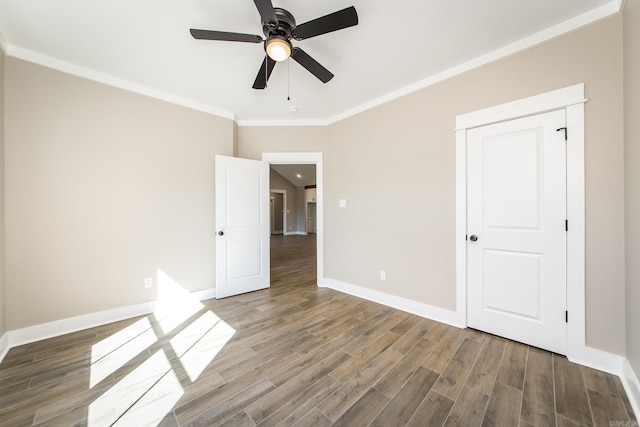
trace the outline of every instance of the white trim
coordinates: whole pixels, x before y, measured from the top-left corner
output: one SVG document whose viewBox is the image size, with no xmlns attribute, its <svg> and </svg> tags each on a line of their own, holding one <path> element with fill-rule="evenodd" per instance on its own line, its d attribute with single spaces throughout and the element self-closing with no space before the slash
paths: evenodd
<svg viewBox="0 0 640 427">
<path fill-rule="evenodd" d="M 274 193 L 283 194 L 283 214 L 282 212 L 283 220 L 283 230 L 282 230 L 278 233 L 274 231 L 273 233 L 276 234 L 281 234 L 286 235 L 288 234 L 287 221 L 287 191 L 285 190 L 274 189 L 270 189 L 270 193 Z"/>
<path fill-rule="evenodd" d="M 0 362 L 3 362 L 2 361 L 10 349 L 9 344 L 9 335 L 8 333 L 4 333 L 0 338 Z"/>
<path fill-rule="evenodd" d="M 8 338 L 8 347 L 10 348 L 34 342 L 107 324 L 135 317 L 149 314 L 154 312 L 156 302 L 154 301 L 144 303 L 91 313 L 74 317 L 10 331 L 7 332 Z M 215 288 L 212 288 L 199 291 L 192 292 L 191 295 L 201 301 L 215 298 Z"/>
<path fill-rule="evenodd" d="M 397 296 L 328 278 L 326 278 L 319 283 L 319 287 L 325 287 L 387 306 L 426 318 L 460 328 L 464 328 L 467 326 L 461 323 L 457 312 L 430 305 L 418 302 L 402 297 Z"/>
<path fill-rule="evenodd" d="M 640 382 L 629 361 L 624 357 L 622 369 L 621 380 L 628 398 L 631 404 L 636 417 L 640 415 Z"/>
<path fill-rule="evenodd" d="M 118 88 L 174 104 L 180 106 L 210 114 L 234 121 L 235 117 L 233 113 L 216 107 L 145 86 L 102 73 L 54 58 L 8 44 L 6 52 L 10 56 L 72 75 Z"/>
<path fill-rule="evenodd" d="M 586 346 L 585 283 L 585 188 L 584 153 L 584 84 L 580 83 L 572 86 L 462 115 L 456 117 L 456 299 L 458 316 L 466 318 L 467 272 L 466 235 L 467 220 L 466 191 L 466 129 L 470 128 L 554 110 L 565 109 L 569 138 L 567 144 L 567 217 L 569 221 L 569 231 L 567 235 L 567 309 L 569 313 L 566 354 L 569 359 L 584 361 L 594 359 L 596 364 L 601 364 L 606 367 L 609 363 L 600 360 L 599 354 Z"/>
<path fill-rule="evenodd" d="M 504 121 L 511 120 L 532 115 L 532 111 L 538 114 L 586 102 L 584 98 L 584 83 L 580 83 L 575 85 L 522 99 L 491 107 L 469 113 L 460 115 L 456 117 L 456 130 L 469 129 Z"/>
<path fill-rule="evenodd" d="M 571 362 L 595 369 L 615 375 L 620 376 L 623 371 L 624 356 L 612 354 L 602 350 L 585 346 L 582 350 L 579 356 L 568 356 L 568 358 Z"/>
<path fill-rule="evenodd" d="M 317 248 L 317 281 L 319 285 L 324 277 L 324 211 L 323 207 L 324 203 L 323 188 L 323 152 L 296 152 L 274 153 L 264 152 L 262 155 L 262 160 L 271 164 L 316 164 L 316 173 L 317 233 L 317 238 L 316 242 Z"/>
<path fill-rule="evenodd" d="M 242 120 L 240 119 L 235 122 L 239 125 L 237 126 L 250 127 L 323 127 L 333 123 L 329 120 L 325 119 L 309 119 L 287 120 L 262 120 L 258 119 L 254 120 Z"/>
</svg>

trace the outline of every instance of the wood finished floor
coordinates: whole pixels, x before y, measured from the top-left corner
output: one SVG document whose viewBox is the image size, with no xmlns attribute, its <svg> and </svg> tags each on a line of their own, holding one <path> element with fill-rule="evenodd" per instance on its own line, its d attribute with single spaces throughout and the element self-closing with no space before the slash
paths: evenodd
<svg viewBox="0 0 640 427">
<path fill-rule="evenodd" d="M 273 236 L 272 241 L 272 288 L 221 300 L 182 304 L 179 293 L 170 298 L 173 310 L 111 324 L 11 349 L 0 365 L 0 426 L 154 426 L 261 426 L 284 425 L 309 426 L 623 426 L 637 423 L 618 377 L 570 363 L 563 357 L 469 329 L 462 330 L 327 289 L 315 287 L 315 236 Z"/>
</svg>

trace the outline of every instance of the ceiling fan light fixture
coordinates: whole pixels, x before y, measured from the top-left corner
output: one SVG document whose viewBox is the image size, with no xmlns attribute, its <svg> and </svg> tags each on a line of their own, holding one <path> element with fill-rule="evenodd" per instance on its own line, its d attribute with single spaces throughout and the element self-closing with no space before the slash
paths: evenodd
<svg viewBox="0 0 640 427">
<path fill-rule="evenodd" d="M 292 52 L 292 46 L 290 42 L 284 37 L 280 36 L 272 36 L 266 40 L 265 45 L 265 49 L 268 56 L 274 61 L 279 62 L 287 60 L 290 56 Z"/>
</svg>

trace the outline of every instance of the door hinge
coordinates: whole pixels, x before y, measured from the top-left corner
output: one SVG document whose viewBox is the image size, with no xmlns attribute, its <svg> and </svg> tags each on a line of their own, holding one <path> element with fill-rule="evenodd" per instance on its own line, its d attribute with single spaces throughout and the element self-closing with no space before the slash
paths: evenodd
<svg viewBox="0 0 640 427">
<path fill-rule="evenodd" d="M 565 311 L 565 322 L 568 323 L 568 311 Z"/>
<path fill-rule="evenodd" d="M 565 231 L 568 231 L 568 220 L 565 220 Z"/>
<path fill-rule="evenodd" d="M 565 141 L 569 140 L 568 139 L 568 132 L 567 127 L 562 127 L 555 130 L 558 132 L 563 130 L 565 134 Z"/>
</svg>

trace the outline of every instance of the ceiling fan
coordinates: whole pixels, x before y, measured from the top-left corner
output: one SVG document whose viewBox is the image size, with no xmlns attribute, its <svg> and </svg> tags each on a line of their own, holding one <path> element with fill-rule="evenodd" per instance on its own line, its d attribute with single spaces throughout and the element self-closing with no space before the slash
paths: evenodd
<svg viewBox="0 0 640 427">
<path fill-rule="evenodd" d="M 264 89 L 276 63 L 287 59 L 292 58 L 325 84 L 335 76 L 299 47 L 293 47 L 291 39 L 298 41 L 350 27 L 359 24 L 356 9 L 352 6 L 344 9 L 301 24 L 297 26 L 294 16 L 286 10 L 278 7 L 273 7 L 271 0 L 253 0 L 261 17 L 263 32 L 266 38 L 256 35 L 208 30 L 191 29 L 190 33 L 196 39 L 227 41 L 255 43 L 264 43 L 266 55 L 253 85 L 253 89 Z"/>
</svg>

